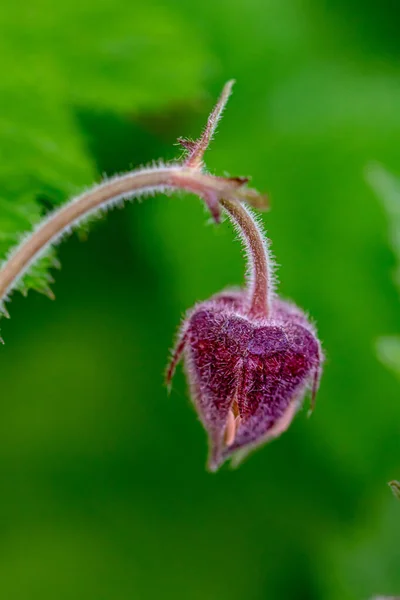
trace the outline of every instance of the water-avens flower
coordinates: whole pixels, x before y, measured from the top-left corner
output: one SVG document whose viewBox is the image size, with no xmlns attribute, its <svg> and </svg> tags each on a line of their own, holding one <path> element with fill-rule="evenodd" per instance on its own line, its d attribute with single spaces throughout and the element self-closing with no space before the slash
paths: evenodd
<svg viewBox="0 0 400 600">
<path fill-rule="evenodd" d="M 261 227 L 249 209 L 230 199 L 220 198 L 219 203 L 233 222 L 244 243 L 247 257 L 247 285 L 243 290 L 224 291 L 197 305 L 189 311 L 183 321 L 167 372 L 167 383 L 170 383 L 179 360 L 183 357 L 192 400 L 209 438 L 208 468 L 215 472 L 228 458 L 236 465 L 253 449 L 278 436 L 288 428 L 308 390 L 311 394 L 311 407 L 313 407 L 321 373 L 322 353 L 315 328 L 301 309 L 277 296 L 269 246 Z M 184 146 L 189 152 L 189 162 L 206 146 L 203 135 L 199 142 L 184 142 Z M 209 201 L 211 207 L 217 204 L 210 196 Z"/>
<path fill-rule="evenodd" d="M 35 262 L 86 218 L 124 201 L 159 191 L 170 192 L 179 189 L 196 194 L 204 201 L 215 221 L 219 222 L 222 208 L 233 222 L 244 243 L 247 256 L 247 283 L 245 289 L 223 292 L 196 306 L 187 315 L 181 327 L 177 343 L 167 374 L 167 382 L 170 383 L 178 362 L 183 355 L 194 405 L 208 434 L 210 447 L 208 468 L 215 471 L 227 458 L 237 462 L 251 450 L 282 433 L 290 424 L 307 391 L 311 391 L 313 405 L 321 374 L 322 353 L 314 327 L 303 312 L 292 304 L 279 299 L 275 292 L 271 258 L 265 235 L 250 210 L 244 204 L 259 208 L 266 208 L 266 197 L 247 186 L 248 179 L 241 177 L 217 177 L 204 170 L 203 156 L 213 135 L 232 88 L 231 81 L 226 84 L 199 140 L 179 139 L 186 154 L 184 159 L 165 165 L 161 163 L 148 168 L 141 168 L 111 178 L 90 188 L 53 211 L 24 236 L 3 262 L 0 269 L 0 312 L 7 314 L 5 304 L 14 290 L 24 288 L 24 276 Z"/>
</svg>

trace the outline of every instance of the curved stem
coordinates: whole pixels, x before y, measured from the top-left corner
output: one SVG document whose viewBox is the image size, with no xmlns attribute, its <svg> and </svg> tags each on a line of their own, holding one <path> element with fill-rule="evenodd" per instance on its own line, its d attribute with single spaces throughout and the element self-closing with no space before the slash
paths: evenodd
<svg viewBox="0 0 400 600">
<path fill-rule="evenodd" d="M 221 205 L 225 208 L 245 241 L 249 266 L 248 270 L 249 296 L 250 301 L 249 315 L 255 317 L 269 317 L 272 292 L 271 266 L 265 237 L 251 213 L 241 205 L 242 199 L 256 208 L 264 209 L 268 206 L 267 198 L 246 186 L 247 178 L 226 178 L 213 176 L 202 172 L 203 156 L 215 131 L 217 125 L 232 89 L 233 81 L 228 81 L 207 122 L 205 130 L 197 141 L 179 140 L 188 153 L 184 163 L 132 171 L 124 175 L 115 177 L 90 189 L 53 212 L 45 219 L 13 249 L 0 269 L 0 311 L 6 313 L 4 302 L 31 265 L 44 254 L 49 245 L 56 243 L 76 225 L 95 212 L 113 205 L 126 198 L 130 198 L 157 191 L 161 192 L 167 189 L 182 189 L 196 194 L 204 199 L 215 220 L 219 220 Z"/>
<path fill-rule="evenodd" d="M 251 213 L 241 204 L 235 200 L 224 198 L 219 202 L 227 212 L 241 234 L 244 238 L 248 263 L 248 276 L 249 298 L 250 302 L 249 311 L 249 316 L 256 318 L 267 318 L 270 314 L 273 291 L 272 264 L 268 250 L 266 238 Z"/>
<path fill-rule="evenodd" d="M 0 271 L 0 300 L 4 300 L 15 287 L 32 263 L 42 256 L 50 244 L 56 243 L 77 224 L 98 210 L 112 205 L 125 198 L 132 198 L 147 193 L 169 189 L 182 189 L 199 195 L 207 202 L 214 218 L 218 219 L 219 201 L 221 197 L 243 199 L 258 205 L 265 201 L 255 191 L 244 187 L 240 181 L 217 177 L 203 173 L 199 170 L 180 165 L 137 170 L 114 178 L 90 189 L 53 212 L 11 252 Z"/>
</svg>

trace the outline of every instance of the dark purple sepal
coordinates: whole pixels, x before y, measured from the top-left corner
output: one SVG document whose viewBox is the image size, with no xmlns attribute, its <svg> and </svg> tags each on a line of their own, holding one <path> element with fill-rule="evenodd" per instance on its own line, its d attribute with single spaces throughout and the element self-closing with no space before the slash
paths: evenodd
<svg viewBox="0 0 400 600">
<path fill-rule="evenodd" d="M 241 291 L 228 292 L 216 295 L 208 301 L 197 305 L 188 314 L 182 325 L 178 343 L 167 374 L 167 381 L 171 380 L 177 363 L 183 352 L 186 372 L 194 405 L 208 434 L 210 447 L 208 465 L 210 470 L 215 471 L 228 459 L 238 462 L 249 452 L 285 431 L 290 424 L 308 389 L 314 394 L 318 387 L 322 358 L 321 348 L 314 328 L 303 312 L 294 305 L 276 298 L 273 302 L 269 319 L 252 319 L 248 317 L 248 299 L 246 293 Z"/>
</svg>

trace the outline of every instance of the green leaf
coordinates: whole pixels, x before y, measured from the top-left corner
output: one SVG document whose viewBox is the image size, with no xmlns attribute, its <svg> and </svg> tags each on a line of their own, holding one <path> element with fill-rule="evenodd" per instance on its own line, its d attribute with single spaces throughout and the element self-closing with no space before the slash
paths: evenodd
<svg viewBox="0 0 400 600">
<path fill-rule="evenodd" d="M 388 216 L 390 241 L 398 263 L 395 277 L 395 281 L 400 293 L 400 180 L 380 165 L 376 164 L 369 167 L 367 173 L 367 177 L 371 185 L 381 202 Z"/>
<path fill-rule="evenodd" d="M 377 351 L 378 357 L 383 364 L 394 372 L 400 377 L 400 337 L 394 336 L 387 336 L 380 338 L 377 342 Z"/>
<path fill-rule="evenodd" d="M 391 174 L 381 165 L 376 164 L 370 166 L 367 171 L 367 179 L 376 193 L 382 204 L 387 214 L 389 223 L 389 235 L 390 243 L 397 260 L 397 266 L 395 274 L 395 282 L 400 294 L 400 182 L 395 176 Z M 378 357 L 383 364 L 399 376 L 400 376 L 400 337 L 394 336 L 381 337 L 377 342 L 377 351 Z"/>
<path fill-rule="evenodd" d="M 379 360 L 387 367 L 390 369 L 400 377 L 400 337 L 392 336 L 381 337 L 377 342 L 377 352 Z"/>
<path fill-rule="evenodd" d="M 370 183 L 380 199 L 386 211 L 389 220 L 390 242 L 397 259 L 397 267 L 395 275 L 395 282 L 400 294 L 400 181 L 388 172 L 381 165 L 373 165 L 368 169 L 367 176 Z M 400 378 L 400 336 L 386 336 L 378 339 L 377 344 L 377 353 L 379 360 Z M 400 499 L 400 483 L 394 480 L 388 483 L 394 495 Z"/>
<path fill-rule="evenodd" d="M 7 253 L 25 231 L 40 220 L 44 210 L 39 198 L 43 197 L 52 205 L 58 204 L 99 178 L 76 117 L 78 109 L 119 112 L 132 115 L 142 112 L 160 111 L 170 104 L 177 106 L 198 95 L 207 56 L 202 43 L 189 23 L 170 10 L 154 10 L 146 5 L 119 1 L 100 4 L 96 1 L 57 3 L 41 0 L 28 10 L 25 3 L 18 0 L 3 6 L 0 17 L 0 55 L 7 58 L 7 68 L 3 69 L 0 80 L 0 258 L 4 259 Z M 48 289 L 48 269 L 54 262 L 51 257 L 41 261 L 24 280 L 24 289 L 34 288 L 43 291 Z M 179 74 L 175 67 L 179 61 Z"/>
</svg>

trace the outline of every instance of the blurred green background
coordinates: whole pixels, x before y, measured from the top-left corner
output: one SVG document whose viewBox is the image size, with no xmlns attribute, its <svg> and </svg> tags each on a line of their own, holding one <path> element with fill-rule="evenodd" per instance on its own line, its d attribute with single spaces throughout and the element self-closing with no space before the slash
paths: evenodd
<svg viewBox="0 0 400 600">
<path fill-rule="evenodd" d="M 400 8 L 393 2 L 285 0 L 129 2 L 122 0 L 73 0 L 57 6 L 49 0 L 14 1 L 2 6 L 0 18 L 0 219 L 4 249 L 14 235 L 16 214 L 22 221 L 19 229 L 94 180 L 163 157 L 170 160 L 180 152 L 173 144 L 178 136 L 197 136 L 225 80 L 234 77 L 238 83 L 206 161 L 211 172 L 253 176 L 253 185 L 271 195 L 273 211 L 263 216 L 279 266 L 280 292 L 308 310 L 316 321 L 328 357 L 315 412 L 310 420 L 303 409 L 284 437 L 262 449 L 235 472 L 225 468 L 215 476 L 205 472 L 206 438 L 191 406 L 181 370 L 169 398 L 163 385 L 163 373 L 175 331 L 185 310 L 228 285 L 243 282 L 243 259 L 230 224 L 213 227 L 200 202 L 188 196 L 158 197 L 113 212 L 91 228 L 86 242 L 73 235 L 58 251 L 63 270 L 55 273 L 55 303 L 31 291 L 27 299 L 16 294 L 10 307 L 11 321 L 2 320 L 0 431 L 0 598 L 6 600 L 206 600 L 363 600 L 377 593 L 400 594 L 400 506 L 385 483 L 400 476 L 400 381 L 376 359 L 376 338 L 399 332 L 399 297 L 392 278 L 396 262 L 387 236 L 390 225 L 379 200 L 365 181 L 365 168 L 374 160 L 400 175 Z"/>
</svg>

